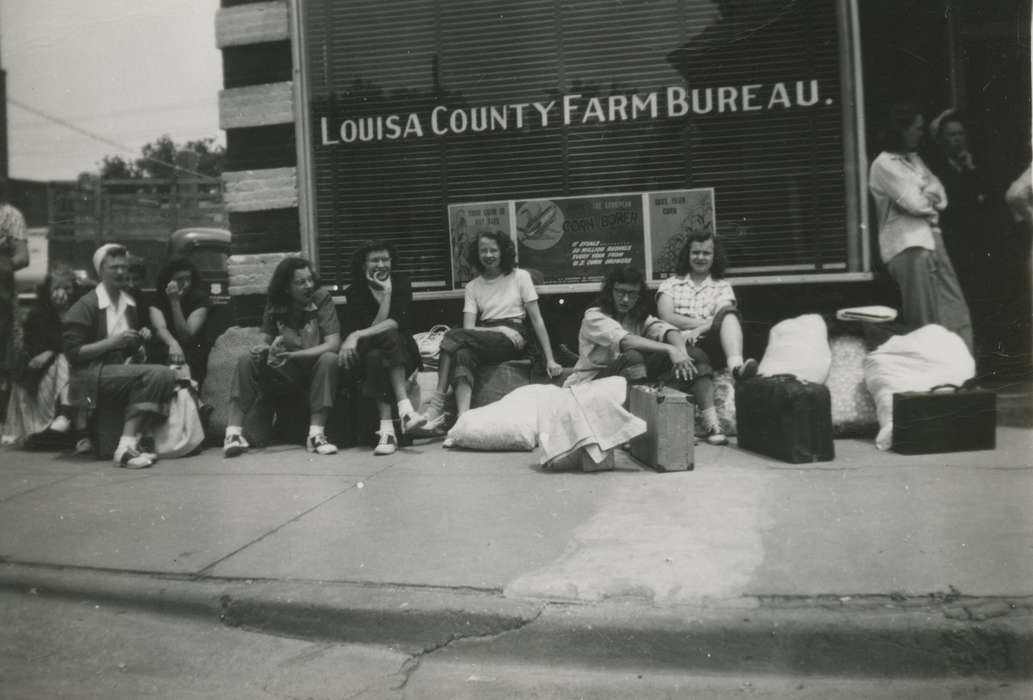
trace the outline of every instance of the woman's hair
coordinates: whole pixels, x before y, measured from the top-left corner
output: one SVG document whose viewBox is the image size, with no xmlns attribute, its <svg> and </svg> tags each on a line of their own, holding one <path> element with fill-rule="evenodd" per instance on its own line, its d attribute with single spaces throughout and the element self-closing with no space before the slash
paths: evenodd
<svg viewBox="0 0 1033 700">
<path fill-rule="evenodd" d="M 156 282 L 156 292 L 159 300 L 163 303 L 168 300 L 166 289 L 169 283 L 177 272 L 189 270 L 191 280 L 188 294 L 193 295 L 204 292 L 202 279 L 199 271 L 195 264 L 187 258 L 177 257 L 168 261 L 158 274 Z"/>
<path fill-rule="evenodd" d="M 351 280 L 352 284 L 362 283 L 369 284 L 366 280 L 365 267 L 366 259 L 369 254 L 373 252 L 386 251 L 390 257 L 393 271 L 398 261 L 394 247 L 390 243 L 371 240 L 361 241 L 359 246 L 353 253 L 351 259 Z"/>
<path fill-rule="evenodd" d="M 516 260 L 516 250 L 512 240 L 509 236 L 501 231 L 479 233 L 469 246 L 467 255 L 469 264 L 480 273 L 485 271 L 479 257 L 479 243 L 482 238 L 490 239 L 498 245 L 500 252 L 500 268 L 504 274 L 509 274 L 514 269 Z"/>
<path fill-rule="evenodd" d="M 892 104 L 886 114 L 886 118 L 881 136 L 881 141 L 883 150 L 896 153 L 902 153 L 906 147 L 903 134 L 914 122 L 916 117 L 922 114 L 922 110 L 916 103 L 909 101 L 904 101 Z"/>
<path fill-rule="evenodd" d="M 69 300 L 69 306 L 78 299 L 81 288 L 74 271 L 66 265 L 61 264 L 54 267 L 38 284 L 36 288 L 36 305 L 42 308 L 51 309 L 51 292 L 58 281 L 71 283 L 72 290 Z"/>
<path fill-rule="evenodd" d="M 321 286 L 315 271 L 308 260 L 300 257 L 289 257 L 281 261 L 275 269 L 269 283 L 267 304 L 275 308 L 289 308 L 291 304 L 290 290 L 294 272 L 301 269 L 307 269 L 312 270 L 315 287 Z"/>
<path fill-rule="evenodd" d="M 653 296 L 646 283 L 644 274 L 637 268 L 632 266 L 624 266 L 610 270 L 606 275 L 598 298 L 595 303 L 608 316 L 615 317 L 616 311 L 613 299 L 613 290 L 617 284 L 633 284 L 638 286 L 638 297 L 635 304 L 629 312 L 629 316 L 636 321 L 644 320 L 653 310 Z"/>
<path fill-rule="evenodd" d="M 680 276 L 687 275 L 691 271 L 690 259 L 692 242 L 701 243 L 713 240 L 714 250 L 713 260 L 710 275 L 714 279 L 723 279 L 727 268 L 727 259 L 721 242 L 712 231 L 691 231 L 688 235 L 677 256 L 675 273 Z"/>
</svg>

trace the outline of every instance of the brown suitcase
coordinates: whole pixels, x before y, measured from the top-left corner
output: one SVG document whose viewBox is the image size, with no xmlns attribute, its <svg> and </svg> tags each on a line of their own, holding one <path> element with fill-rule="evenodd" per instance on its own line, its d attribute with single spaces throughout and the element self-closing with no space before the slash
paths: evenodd
<svg viewBox="0 0 1033 700">
<path fill-rule="evenodd" d="M 631 440 L 631 454 L 637 460 L 659 471 L 685 471 L 694 469 L 694 411 L 691 397 L 686 393 L 667 387 L 654 387 L 646 385 L 636 385 L 631 387 L 629 399 L 629 411 L 646 422 L 647 432 Z"/>
</svg>

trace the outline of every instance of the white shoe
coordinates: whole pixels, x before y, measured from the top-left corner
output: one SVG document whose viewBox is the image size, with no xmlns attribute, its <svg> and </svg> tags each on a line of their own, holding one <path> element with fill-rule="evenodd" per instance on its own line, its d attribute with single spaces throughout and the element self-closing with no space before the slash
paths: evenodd
<svg viewBox="0 0 1033 700">
<path fill-rule="evenodd" d="M 114 457 L 114 462 L 116 466 L 128 469 L 140 469 L 152 467 L 154 460 L 147 455 L 140 452 L 134 447 L 128 447 L 117 448 Z"/>
<path fill-rule="evenodd" d="M 9 446 L 14 445 L 17 440 L 15 436 L 6 434 L 1 436 L 0 437 L 0 446 Z"/>
<path fill-rule="evenodd" d="M 249 445 L 245 438 L 241 434 L 225 435 L 223 449 L 224 453 L 224 457 L 229 458 L 236 457 L 242 454 L 248 449 Z"/>
<path fill-rule="evenodd" d="M 419 429 L 423 427 L 427 424 L 427 417 L 423 414 L 413 411 L 406 414 L 400 418 L 401 431 L 403 435 Z"/>
<path fill-rule="evenodd" d="M 338 452 L 337 446 L 329 442 L 323 432 L 315 435 L 311 435 L 307 438 L 306 445 L 307 452 L 313 452 L 322 455 L 331 455 Z"/>
<path fill-rule="evenodd" d="M 71 427 L 71 421 L 66 415 L 57 415 L 49 425 L 49 431 L 61 434 L 67 433 Z"/>
<path fill-rule="evenodd" d="M 89 437 L 81 437 L 76 443 L 74 451 L 74 454 L 79 455 L 84 455 L 94 452 L 94 447 L 92 441 Z"/>
<path fill-rule="evenodd" d="M 383 432 L 377 431 L 377 434 L 380 435 L 380 439 L 373 452 L 373 455 L 382 456 L 393 454 L 397 449 L 397 436 L 392 432 Z"/>
</svg>

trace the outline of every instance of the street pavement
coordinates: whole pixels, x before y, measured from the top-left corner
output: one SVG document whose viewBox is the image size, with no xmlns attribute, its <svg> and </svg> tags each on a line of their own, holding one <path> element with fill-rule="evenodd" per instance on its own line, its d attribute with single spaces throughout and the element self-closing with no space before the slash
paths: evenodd
<svg viewBox="0 0 1033 700">
<path fill-rule="evenodd" d="M 614 472 L 545 472 L 534 454 L 458 452 L 429 441 L 381 458 L 359 448 L 324 458 L 292 446 L 268 448 L 229 461 L 215 448 L 190 458 L 160 462 L 150 470 L 128 472 L 94 460 L 46 452 L 0 450 L 0 590 L 103 601 L 215 620 L 240 627 L 307 639 L 383 644 L 416 660 L 462 648 L 465 659 L 521 658 L 531 664 L 558 658 L 585 668 L 641 668 L 726 673 L 843 675 L 852 677 L 947 678 L 974 675 L 1027 680 L 1033 671 L 1033 429 L 1001 426 L 995 450 L 909 457 L 876 450 L 871 440 L 837 440 L 835 462 L 793 466 L 730 447 L 697 446 L 695 471 L 657 474 L 618 452 Z"/>
</svg>

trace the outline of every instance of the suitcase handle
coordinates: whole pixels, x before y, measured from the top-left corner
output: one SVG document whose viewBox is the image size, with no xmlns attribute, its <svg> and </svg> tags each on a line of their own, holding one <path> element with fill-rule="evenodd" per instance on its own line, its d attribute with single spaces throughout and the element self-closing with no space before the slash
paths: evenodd
<svg viewBox="0 0 1033 700">
<path fill-rule="evenodd" d="M 957 393 L 962 389 L 958 385 L 950 383 L 945 383 L 934 386 L 928 390 L 930 394 L 942 390 L 951 390 L 951 393 Z M 941 393 L 948 393 L 945 391 L 941 391 Z"/>
</svg>

